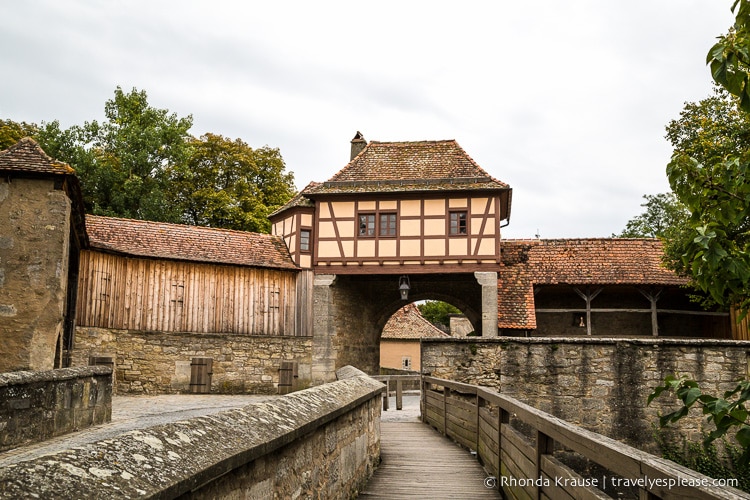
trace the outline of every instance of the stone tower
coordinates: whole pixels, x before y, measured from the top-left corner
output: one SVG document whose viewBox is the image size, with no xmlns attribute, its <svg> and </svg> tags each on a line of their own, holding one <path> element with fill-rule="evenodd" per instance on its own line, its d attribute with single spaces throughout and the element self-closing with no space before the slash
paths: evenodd
<svg viewBox="0 0 750 500">
<path fill-rule="evenodd" d="M 51 159 L 34 140 L 26 137 L 10 148 L 0 152 L 0 372 L 23 370 L 45 370 L 66 365 L 66 353 L 72 344 L 79 249 L 87 245 L 83 205 L 78 179 L 70 165 Z"/>
</svg>

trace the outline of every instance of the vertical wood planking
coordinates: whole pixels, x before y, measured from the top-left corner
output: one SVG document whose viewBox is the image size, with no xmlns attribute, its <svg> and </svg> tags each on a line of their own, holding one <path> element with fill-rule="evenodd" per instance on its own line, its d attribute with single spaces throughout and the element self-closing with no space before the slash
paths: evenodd
<svg viewBox="0 0 750 500">
<path fill-rule="evenodd" d="M 274 270 L 196 263 L 164 261 L 127 257 L 86 250 L 82 251 L 78 286 L 77 325 L 106 328 L 165 331 L 173 332 L 186 331 L 201 333 L 226 333 L 250 335 L 293 335 L 295 331 L 295 305 L 297 301 L 297 279 L 294 273 Z"/>
</svg>

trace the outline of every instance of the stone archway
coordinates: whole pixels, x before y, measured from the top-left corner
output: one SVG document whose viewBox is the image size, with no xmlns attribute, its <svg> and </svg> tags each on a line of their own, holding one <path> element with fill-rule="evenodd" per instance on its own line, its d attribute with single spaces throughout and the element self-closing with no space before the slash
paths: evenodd
<svg viewBox="0 0 750 500">
<path fill-rule="evenodd" d="M 352 365 L 369 374 L 376 374 L 379 369 L 379 337 L 386 320 L 407 302 L 400 300 L 398 288 L 399 275 L 374 274 L 315 274 L 313 289 L 313 362 L 312 373 L 313 383 L 322 383 L 335 379 L 335 370 L 346 365 Z M 429 298 L 441 300 L 454 304 L 465 313 L 473 325 L 486 336 L 497 336 L 497 273 L 470 273 L 410 275 L 410 285 L 409 302 Z"/>
</svg>

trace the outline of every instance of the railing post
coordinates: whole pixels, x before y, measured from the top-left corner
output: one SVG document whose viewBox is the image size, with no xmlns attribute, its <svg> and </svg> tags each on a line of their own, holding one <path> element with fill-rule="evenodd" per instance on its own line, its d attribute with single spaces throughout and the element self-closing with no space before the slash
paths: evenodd
<svg viewBox="0 0 750 500">
<path fill-rule="evenodd" d="M 426 409 L 426 395 L 428 388 L 429 384 L 424 380 L 424 374 L 420 378 L 420 385 L 421 395 L 420 393 L 421 406 L 420 410 L 422 422 L 427 424 Z"/>
<path fill-rule="evenodd" d="M 386 389 L 385 394 L 384 392 L 383 407 L 383 411 L 388 411 L 389 407 L 389 381 L 388 377 L 385 381 Z"/>
<path fill-rule="evenodd" d="M 551 455 L 554 451 L 554 440 L 542 432 L 537 430 L 536 435 L 536 464 L 535 462 L 536 472 L 534 479 L 542 478 L 542 461 L 543 455 Z M 537 493 L 536 496 L 538 500 L 542 499 L 542 480 L 536 488 Z"/>
<path fill-rule="evenodd" d="M 502 476 L 502 434 L 503 430 L 502 428 L 510 423 L 510 414 L 501 407 L 498 407 L 498 434 L 497 439 L 498 447 L 497 451 L 498 455 L 497 460 L 498 465 L 497 476 L 499 486 L 499 481 Z"/>
<path fill-rule="evenodd" d="M 396 380 L 396 410 L 402 410 L 403 405 L 402 402 L 402 381 L 399 377 Z"/>
<path fill-rule="evenodd" d="M 443 393 L 444 396 L 443 401 L 443 408 L 444 430 L 444 435 L 449 437 L 447 424 L 448 420 L 447 409 L 448 411 L 448 397 L 450 393 L 450 388 L 443 386 Z"/>
<path fill-rule="evenodd" d="M 475 401 L 476 405 L 476 447 L 477 455 L 480 456 L 479 452 L 480 434 L 480 407 L 483 400 L 480 396 L 477 390 Z"/>
</svg>

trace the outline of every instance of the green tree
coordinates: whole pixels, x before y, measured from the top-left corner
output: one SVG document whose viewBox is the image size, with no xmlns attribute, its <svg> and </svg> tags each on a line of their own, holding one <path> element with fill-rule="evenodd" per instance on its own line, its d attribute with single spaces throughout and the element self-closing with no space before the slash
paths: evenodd
<svg viewBox="0 0 750 500">
<path fill-rule="evenodd" d="M 723 116 L 713 116 L 713 120 L 697 121 L 702 127 L 693 126 L 694 134 L 675 134 L 676 151 L 666 170 L 670 184 L 679 201 L 689 210 L 690 216 L 679 238 L 669 242 L 673 256 L 680 256 L 673 263 L 676 269 L 688 275 L 695 286 L 709 294 L 717 303 L 727 306 L 737 306 L 745 314 L 750 306 L 750 159 L 746 133 L 732 134 L 733 128 L 731 120 L 726 127 Z M 750 381 L 740 381 L 734 390 L 726 392 L 722 398 L 703 394 L 696 382 L 685 378 L 668 377 L 649 397 L 649 403 L 665 391 L 673 393 L 683 403 L 679 409 L 660 418 L 660 426 L 681 420 L 693 405 L 698 404 L 716 428 L 707 438 L 709 442 L 722 437 L 736 429 L 735 437 L 743 449 L 742 462 L 750 463 L 750 432 L 747 403 L 750 399 Z M 750 105 L 750 0 L 735 0 L 731 8 L 735 15 L 735 25 L 710 49 L 707 59 L 714 81 L 735 98 L 739 111 L 731 110 L 741 132 L 746 126 Z M 717 141 L 703 140 L 716 135 Z"/>
<path fill-rule="evenodd" d="M 628 221 L 625 229 L 618 235 L 613 236 L 624 238 L 666 238 L 682 228 L 689 214 L 685 208 L 677 199 L 672 192 L 653 195 L 644 195 L 645 203 L 641 204 L 646 210 L 641 214 Z"/>
<path fill-rule="evenodd" d="M 94 159 L 93 164 L 85 166 L 79 174 L 83 177 L 91 177 L 93 182 L 84 184 L 93 188 L 89 192 L 93 212 L 98 214 L 159 221 L 178 221 L 180 213 L 167 203 L 164 191 L 166 167 L 185 162 L 188 152 L 189 130 L 192 125 L 192 116 L 181 118 L 165 109 L 154 108 L 148 104 L 146 92 L 133 89 L 129 94 L 117 87 L 114 98 L 105 103 L 106 121 L 100 124 L 95 121 L 85 123 L 78 132 L 80 141 L 90 144 Z"/>
<path fill-rule="evenodd" d="M 727 307 L 736 306 L 745 311 L 750 307 L 750 188 L 748 125 L 750 106 L 747 69 L 750 58 L 750 0 L 737 0 L 732 8 L 736 15 L 736 24 L 710 51 L 707 58 L 714 79 L 734 100 L 720 93 L 700 104 L 686 108 L 681 119 L 668 127 L 668 136 L 675 147 L 674 155 L 666 170 L 672 190 L 690 214 L 683 232 L 666 244 L 671 267 L 689 277 L 695 287 L 705 292 L 718 304 Z"/>
<path fill-rule="evenodd" d="M 14 145 L 21 139 L 25 137 L 34 137 L 37 135 L 38 127 L 36 124 L 23 122 L 18 123 L 8 119 L 0 119 L 0 151 L 4 150 Z"/>
<path fill-rule="evenodd" d="M 183 221 L 190 224 L 259 232 L 270 232 L 268 215 L 291 198 L 294 193 L 293 174 L 284 172 L 285 164 L 278 149 L 266 147 L 254 149 L 240 139 L 233 140 L 214 134 L 205 134 L 199 139 L 192 139 L 185 163 L 175 163 L 166 169 L 167 197 L 174 207 L 179 210 Z"/>
<path fill-rule="evenodd" d="M 461 314 L 460 310 L 448 303 L 440 301 L 427 301 L 417 306 L 422 316 L 433 324 L 444 329 L 449 329 L 450 325 L 450 314 Z"/>
</svg>

